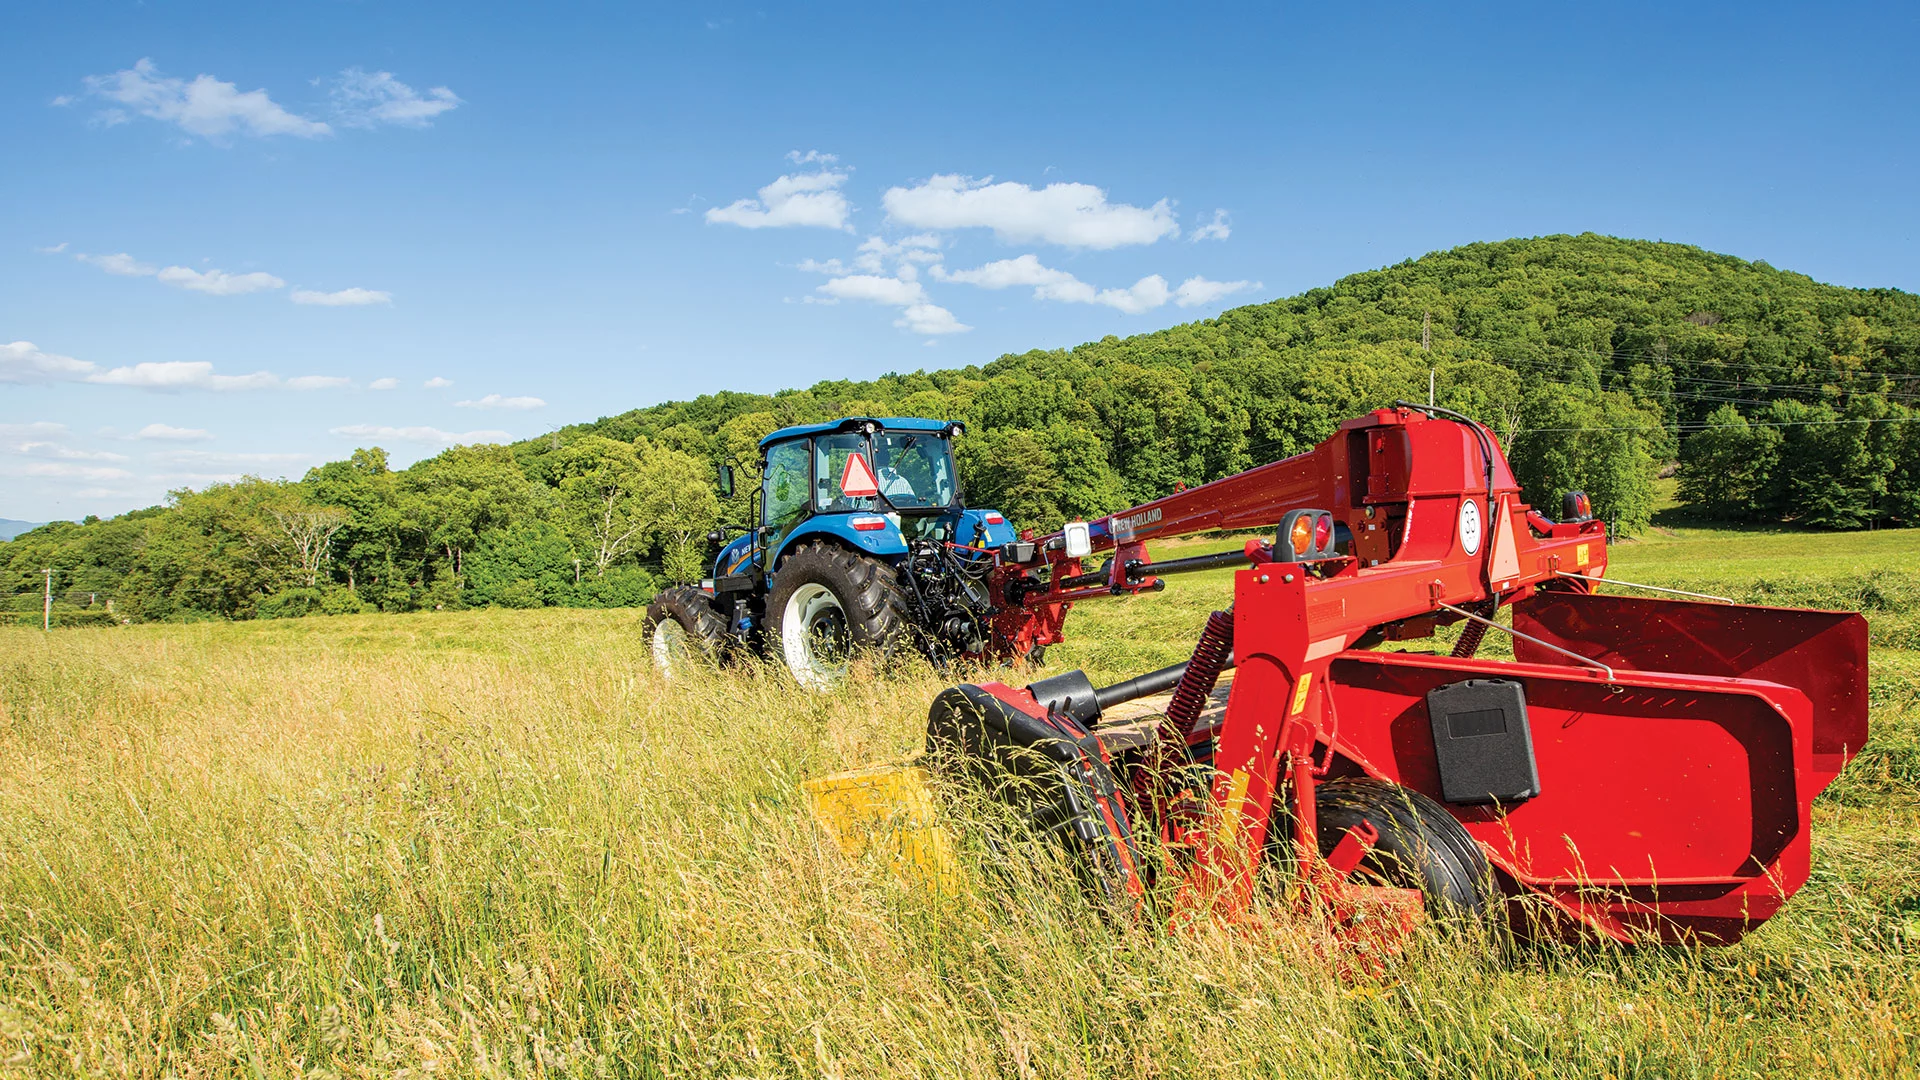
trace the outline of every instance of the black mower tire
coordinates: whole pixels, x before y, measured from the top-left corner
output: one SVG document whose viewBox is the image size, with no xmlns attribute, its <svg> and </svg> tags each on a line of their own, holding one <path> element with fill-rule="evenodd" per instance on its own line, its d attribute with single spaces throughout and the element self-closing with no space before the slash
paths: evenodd
<svg viewBox="0 0 1920 1080">
<path fill-rule="evenodd" d="M 1323 856 L 1330 854 L 1349 828 L 1366 821 L 1381 837 L 1356 870 L 1356 877 L 1395 887 L 1421 891 L 1428 915 L 1440 923 L 1459 926 L 1491 925 L 1500 909 L 1501 897 L 1485 854 L 1457 820 L 1433 799 L 1409 788 L 1370 778 L 1346 778 L 1319 784 L 1316 790 L 1317 839 Z"/>
<path fill-rule="evenodd" d="M 901 649 L 912 637 L 907 601 L 895 567 L 880 560 L 828 541 L 806 541 L 782 561 L 776 571 L 766 607 L 772 650 L 801 682 L 808 683 L 792 659 L 786 656 L 786 622 L 789 604 L 795 592 L 809 584 L 823 586 L 837 600 L 845 616 L 852 650 L 873 652 L 887 658 Z"/>
<path fill-rule="evenodd" d="M 656 669 L 671 676 L 671 670 L 664 664 L 655 644 L 655 631 L 665 621 L 676 622 L 684 633 L 689 650 L 710 664 L 725 659 L 727 651 L 727 624 L 702 591 L 690 586 L 677 586 L 662 591 L 648 604 L 642 624 L 642 634 L 654 659 Z"/>
</svg>

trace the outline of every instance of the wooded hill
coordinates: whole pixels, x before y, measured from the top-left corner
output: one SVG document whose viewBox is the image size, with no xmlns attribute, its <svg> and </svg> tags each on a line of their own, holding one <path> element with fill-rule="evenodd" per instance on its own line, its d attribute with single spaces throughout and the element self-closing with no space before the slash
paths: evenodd
<svg viewBox="0 0 1920 1080">
<path fill-rule="evenodd" d="M 1703 516 L 1840 528 L 1920 522 L 1920 299 L 1896 289 L 1850 289 L 1698 248 L 1585 234 L 1473 244 L 1342 279 L 1331 286 L 1154 333 L 1003 357 L 984 366 L 827 383 L 766 395 L 726 392 L 634 410 L 506 447 L 462 447 L 394 473 L 376 449 L 318 468 L 298 483 L 251 481 L 173 495 L 170 509 L 140 511 L 105 522 L 54 523 L 0 546 L 15 588 L 37 587 L 40 566 L 62 567 L 57 587 L 121 597 L 120 611 L 147 618 L 482 604 L 630 604 L 644 601 L 662 576 L 696 576 L 709 522 L 743 523 L 746 498 L 719 503 L 708 488 L 674 481 L 724 461 L 751 464 L 757 439 L 779 426 L 853 414 L 926 416 L 967 422 L 958 455 L 969 503 L 999 507 L 1024 526 L 1098 515 L 1312 447 L 1343 419 L 1400 398 L 1425 400 L 1431 374 L 1439 403 L 1488 422 L 1502 439 L 1531 500 L 1553 514 L 1561 490 L 1587 489 L 1599 513 L 1629 533 L 1649 524 L 1656 475 L 1677 467 L 1682 500 Z"/>
</svg>

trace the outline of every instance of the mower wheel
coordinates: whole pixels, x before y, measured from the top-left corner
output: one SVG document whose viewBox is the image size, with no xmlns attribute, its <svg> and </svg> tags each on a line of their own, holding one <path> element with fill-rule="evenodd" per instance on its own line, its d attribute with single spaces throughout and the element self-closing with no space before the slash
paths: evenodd
<svg viewBox="0 0 1920 1080">
<path fill-rule="evenodd" d="M 1462 924 L 1485 923 L 1497 912 L 1500 895 L 1484 853 L 1457 820 L 1435 801 L 1411 788 L 1368 778 L 1335 780 L 1318 785 L 1316 793 L 1318 840 L 1322 855 L 1330 854 L 1349 828 L 1365 821 L 1377 831 L 1380 838 L 1355 870 L 1356 875 L 1382 885 L 1421 891 L 1428 914 L 1438 920 Z"/>
<path fill-rule="evenodd" d="M 808 689 L 828 689 L 843 679 L 854 651 L 870 648 L 886 656 L 908 637 L 910 629 L 906 601 L 894 566 L 830 542 L 806 542 L 779 564 L 766 606 L 772 635 L 789 670 Z"/>
<path fill-rule="evenodd" d="M 727 624 L 701 591 L 686 585 L 663 590 L 648 606 L 641 628 L 650 648 L 656 670 L 672 678 L 690 662 L 701 661 L 712 662 L 723 655 L 727 634 Z"/>
</svg>

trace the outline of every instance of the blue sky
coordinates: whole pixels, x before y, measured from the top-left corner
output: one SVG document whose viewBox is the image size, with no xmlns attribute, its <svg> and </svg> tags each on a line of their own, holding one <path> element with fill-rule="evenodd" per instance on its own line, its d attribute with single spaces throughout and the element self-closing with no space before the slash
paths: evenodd
<svg viewBox="0 0 1920 1080">
<path fill-rule="evenodd" d="M 405 464 L 456 440 L 513 438 L 667 399 L 988 361 L 1003 353 L 1157 329 L 1464 242 L 1582 230 L 1693 243 L 1850 285 L 1920 288 L 1916 167 L 1920 8 L 1905 6 L 1451 7 L 1088 5 L 490 5 L 73 3 L 0 9 L 0 144 L 10 149 L 0 173 L 0 516 L 35 520 L 121 512 L 241 472 L 283 476 L 377 443 Z"/>
</svg>

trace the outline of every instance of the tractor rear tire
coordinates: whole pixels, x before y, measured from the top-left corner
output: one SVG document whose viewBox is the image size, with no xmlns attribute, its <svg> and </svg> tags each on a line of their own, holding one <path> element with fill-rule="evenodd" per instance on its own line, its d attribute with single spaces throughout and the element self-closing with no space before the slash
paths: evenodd
<svg viewBox="0 0 1920 1080">
<path fill-rule="evenodd" d="M 700 590 L 687 586 L 678 586 L 663 591 L 648 605 L 642 625 L 642 632 L 649 646 L 656 670 L 670 678 L 679 672 L 675 669 L 691 662 L 714 663 L 724 657 L 727 635 L 727 623 Z"/>
<path fill-rule="evenodd" d="M 842 680 L 853 652 L 867 649 L 888 656 L 911 637 L 906 599 L 893 565 L 827 541 L 802 542 L 778 567 L 766 607 L 772 638 L 793 677 L 808 689 L 827 690 Z"/>
<path fill-rule="evenodd" d="M 1433 799 L 1407 787 L 1368 778 L 1335 780 L 1318 785 L 1316 792 L 1317 839 L 1323 856 L 1331 853 L 1349 827 L 1366 822 L 1379 832 L 1379 840 L 1354 871 L 1356 877 L 1383 885 L 1420 890 L 1429 916 L 1442 923 L 1463 926 L 1490 924 L 1499 909 L 1501 897 L 1485 854 L 1457 820 Z"/>
</svg>

